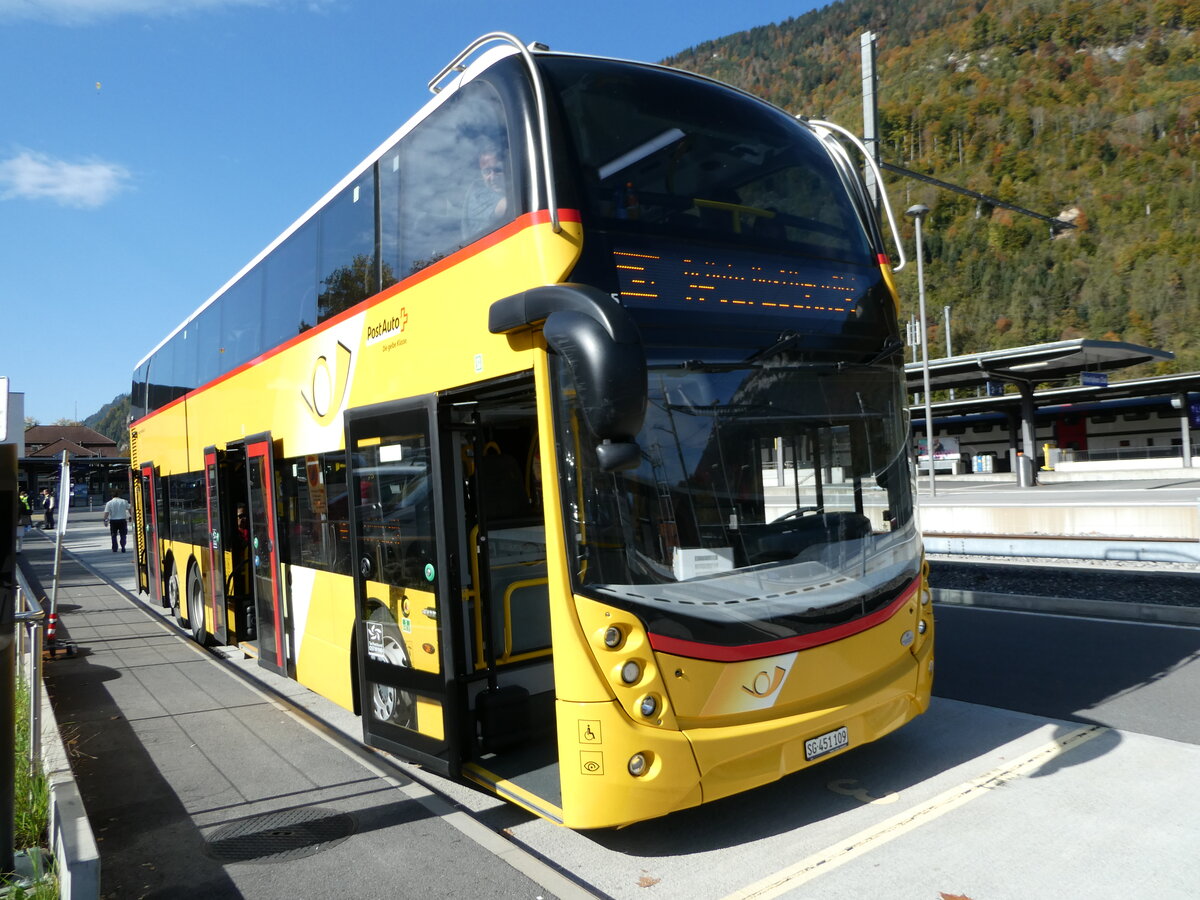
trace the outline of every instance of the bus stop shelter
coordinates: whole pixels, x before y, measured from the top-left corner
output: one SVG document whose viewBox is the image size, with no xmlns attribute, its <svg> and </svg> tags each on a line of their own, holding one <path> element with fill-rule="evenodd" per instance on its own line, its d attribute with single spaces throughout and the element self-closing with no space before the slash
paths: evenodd
<svg viewBox="0 0 1200 900">
<path fill-rule="evenodd" d="M 1036 476 L 1035 416 L 1038 402 L 1035 392 L 1039 386 L 1060 386 L 1069 380 L 1080 382 L 1090 400 L 1115 396 L 1120 384 L 1109 387 L 1106 373 L 1149 362 L 1166 362 L 1174 359 L 1174 353 L 1124 342 L 1082 339 L 1064 341 L 936 359 L 928 362 L 930 390 L 985 388 L 989 408 L 1001 407 L 1013 415 L 1020 440 L 1014 442 L 1027 461 L 1025 471 L 1018 470 L 1018 478 L 1023 483 L 1034 483 Z M 905 365 L 906 386 L 909 393 L 920 393 L 924 387 L 924 363 L 916 362 Z M 973 411 L 970 400 L 938 404 L 939 410 L 952 414 Z M 1016 394 L 1005 391 L 1005 385 L 1014 385 Z"/>
</svg>

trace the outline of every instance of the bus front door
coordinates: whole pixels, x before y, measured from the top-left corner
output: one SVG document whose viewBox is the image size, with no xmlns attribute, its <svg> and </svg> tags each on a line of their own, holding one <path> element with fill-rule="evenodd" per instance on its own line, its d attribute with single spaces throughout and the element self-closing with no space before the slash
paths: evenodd
<svg viewBox="0 0 1200 900">
<path fill-rule="evenodd" d="M 227 532 L 222 516 L 223 510 L 221 501 L 222 491 L 225 486 L 223 453 L 212 445 L 204 450 L 207 527 L 207 590 L 205 600 L 211 613 L 212 633 L 217 642 L 222 645 L 228 642 L 228 618 L 226 608 L 226 595 L 225 536 Z"/>
<path fill-rule="evenodd" d="M 461 615 L 450 599 L 457 585 L 443 537 L 447 532 L 439 436 L 434 424 L 437 405 L 432 397 L 347 411 L 345 418 L 356 605 L 355 648 L 358 693 L 365 743 L 414 759 L 440 774 L 457 775 L 461 750 L 455 736 L 459 719 L 453 674 L 456 656 L 451 639 Z"/>
<path fill-rule="evenodd" d="M 255 619 L 259 665 L 281 674 L 288 674 L 287 648 L 279 549 L 275 471 L 271 435 L 264 433 L 245 440 L 249 555 L 252 589 L 254 596 Z"/>
<path fill-rule="evenodd" d="M 134 501 L 139 505 L 135 511 L 141 531 L 138 543 L 138 557 L 137 561 L 139 590 L 148 593 L 153 600 L 163 604 L 163 587 L 161 575 L 161 558 L 158 535 L 158 477 L 153 463 L 147 462 L 139 466 L 138 494 Z"/>
</svg>

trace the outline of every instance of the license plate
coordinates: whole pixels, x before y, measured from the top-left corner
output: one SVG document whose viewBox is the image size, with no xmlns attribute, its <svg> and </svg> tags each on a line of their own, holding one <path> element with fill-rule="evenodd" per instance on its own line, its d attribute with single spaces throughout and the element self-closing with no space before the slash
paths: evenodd
<svg viewBox="0 0 1200 900">
<path fill-rule="evenodd" d="M 805 741 L 805 756 L 807 762 L 844 748 L 849 746 L 848 730 L 845 725 L 837 729 Z"/>
</svg>

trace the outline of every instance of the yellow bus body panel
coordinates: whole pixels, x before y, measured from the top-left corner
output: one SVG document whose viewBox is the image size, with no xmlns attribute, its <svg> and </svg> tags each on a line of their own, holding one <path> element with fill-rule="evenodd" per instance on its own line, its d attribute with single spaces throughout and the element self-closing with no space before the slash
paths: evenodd
<svg viewBox="0 0 1200 900">
<path fill-rule="evenodd" d="M 575 703 L 559 700 L 556 704 L 563 824 L 576 829 L 620 826 L 701 804 L 703 797 L 694 755 L 686 736 L 678 731 L 648 728 L 634 723 L 616 702 Z M 632 755 L 640 753 L 646 758 L 647 771 L 639 777 L 630 774 L 628 767 Z"/>
<path fill-rule="evenodd" d="M 877 740 L 927 710 L 932 682 L 933 622 L 925 571 L 916 590 L 887 620 L 864 631 L 827 644 L 761 659 L 732 662 L 702 660 L 653 651 L 635 615 L 586 598 L 574 597 L 582 643 L 566 686 L 557 684 L 564 821 L 572 827 L 612 827 L 710 801 L 763 785 L 828 758 L 805 759 L 804 741 L 846 726 L 851 747 Z M 647 774 L 636 778 L 626 769 L 630 756 L 640 752 L 652 758 Z M 605 693 L 611 701 L 565 703 L 565 691 Z M 650 720 L 640 715 L 641 700 L 651 694 L 659 704 Z M 630 685 L 622 680 L 621 668 L 630 661 L 638 666 L 638 678 Z M 612 626 L 624 636 L 616 648 L 606 647 L 603 634 Z M 597 766 L 603 766 L 606 784 L 597 788 Z M 925 634 L 919 632 L 917 621 L 926 621 Z"/>
<path fill-rule="evenodd" d="M 913 653 L 918 600 L 914 598 L 885 622 L 868 630 L 825 645 L 762 660 L 720 664 L 659 653 L 659 667 L 683 674 L 671 682 L 671 691 L 681 729 L 691 742 L 699 769 L 705 802 L 763 785 L 829 757 L 805 760 L 804 741 L 847 726 L 850 748 L 874 741 L 911 720 L 928 706 L 928 694 L 920 697 L 922 659 Z M 776 671 L 785 673 L 781 685 L 770 690 Z"/>
<path fill-rule="evenodd" d="M 285 566 L 289 573 L 290 601 L 296 656 L 295 676 L 297 681 L 348 710 L 353 710 L 353 688 L 354 666 L 349 654 L 349 643 L 354 629 L 354 605 L 345 598 L 353 596 L 353 580 L 348 576 L 297 566 Z"/>
</svg>

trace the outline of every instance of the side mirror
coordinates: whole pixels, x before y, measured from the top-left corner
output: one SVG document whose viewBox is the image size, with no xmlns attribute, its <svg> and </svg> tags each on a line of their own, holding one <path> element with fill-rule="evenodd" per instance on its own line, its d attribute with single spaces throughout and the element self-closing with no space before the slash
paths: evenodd
<svg viewBox="0 0 1200 900">
<path fill-rule="evenodd" d="M 639 330 L 626 309 L 607 295 L 587 285 L 565 284 L 536 288 L 495 302 L 489 310 L 489 330 L 493 333 L 508 333 L 543 320 L 543 334 L 551 351 L 562 356 L 575 377 L 580 406 L 589 429 L 601 440 L 595 451 L 602 471 L 614 471 L 637 467 L 642 459 L 635 438 L 643 423 L 647 399 L 647 367 Z"/>
</svg>

